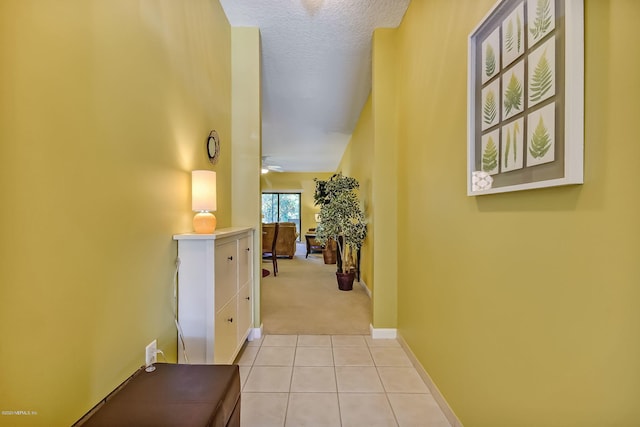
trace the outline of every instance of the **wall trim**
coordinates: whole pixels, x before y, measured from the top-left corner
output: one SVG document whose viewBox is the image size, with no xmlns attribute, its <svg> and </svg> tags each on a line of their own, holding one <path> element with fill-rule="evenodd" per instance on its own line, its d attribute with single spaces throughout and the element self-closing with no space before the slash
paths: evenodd
<svg viewBox="0 0 640 427">
<path fill-rule="evenodd" d="M 360 280 L 359 283 L 364 289 L 370 299 L 372 299 L 372 295 L 370 290 L 366 284 L 363 280 Z"/>
<path fill-rule="evenodd" d="M 397 339 L 401 346 L 405 351 L 414 367 L 427 386 L 431 393 L 437 403 L 452 427 L 463 427 L 463 425 L 455 414 L 442 394 L 427 372 L 418 360 L 405 340 L 398 334 Z"/>
<path fill-rule="evenodd" d="M 393 328 L 374 328 L 372 324 L 370 324 L 370 333 L 372 339 L 395 339 L 397 336 L 397 329 Z"/>
<path fill-rule="evenodd" d="M 263 333 L 263 324 L 261 324 L 260 327 L 256 328 L 251 328 L 250 332 L 247 339 L 250 341 L 256 340 L 261 338 Z"/>
</svg>

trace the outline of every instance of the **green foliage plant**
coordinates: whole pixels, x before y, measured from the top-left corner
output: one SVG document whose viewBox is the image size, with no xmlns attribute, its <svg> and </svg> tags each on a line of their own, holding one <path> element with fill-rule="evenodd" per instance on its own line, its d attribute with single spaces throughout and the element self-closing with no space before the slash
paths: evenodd
<svg viewBox="0 0 640 427">
<path fill-rule="evenodd" d="M 364 213 L 360 205 L 357 191 L 359 187 L 358 181 L 354 178 L 345 176 L 339 173 L 333 175 L 328 181 L 315 180 L 316 186 L 314 197 L 315 204 L 320 206 L 320 221 L 316 229 L 316 238 L 321 244 L 326 245 L 330 238 L 336 241 L 341 258 L 343 260 L 342 264 L 338 264 L 338 273 L 349 272 L 355 265 L 355 258 L 353 253 L 362 247 L 367 234 L 367 230 Z"/>
</svg>

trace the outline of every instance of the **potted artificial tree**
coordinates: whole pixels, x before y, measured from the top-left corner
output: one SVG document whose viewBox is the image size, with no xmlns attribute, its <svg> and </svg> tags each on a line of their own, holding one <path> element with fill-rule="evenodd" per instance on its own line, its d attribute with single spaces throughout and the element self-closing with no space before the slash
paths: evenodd
<svg viewBox="0 0 640 427">
<path fill-rule="evenodd" d="M 323 260 L 325 264 L 336 264 L 337 260 L 337 243 L 331 238 L 324 242 L 320 243 L 322 247 Z M 326 185 L 327 181 L 321 180 L 314 178 L 316 184 L 314 195 L 314 205 L 322 207 L 328 199 L 327 198 Z M 319 212 L 316 216 L 316 228 L 313 233 L 317 233 L 317 229 L 322 219 Z M 316 236 L 316 242 L 317 240 L 317 234 Z"/>
<path fill-rule="evenodd" d="M 315 203 L 320 206 L 320 221 L 316 230 L 316 239 L 325 246 L 331 239 L 336 242 L 341 262 L 337 263 L 337 276 L 339 290 L 351 290 L 355 276 L 356 256 L 357 251 L 361 248 L 366 236 L 366 225 L 363 212 L 358 199 L 357 191 L 359 184 L 356 179 L 339 174 L 335 174 L 327 181 L 316 180 L 316 190 L 314 196 Z"/>
</svg>

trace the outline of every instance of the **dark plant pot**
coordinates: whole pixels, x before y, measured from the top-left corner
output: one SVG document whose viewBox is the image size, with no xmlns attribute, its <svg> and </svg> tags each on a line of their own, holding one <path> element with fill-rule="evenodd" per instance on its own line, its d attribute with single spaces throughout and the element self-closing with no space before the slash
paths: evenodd
<svg viewBox="0 0 640 427">
<path fill-rule="evenodd" d="M 323 255 L 324 263 L 327 264 L 336 264 L 337 260 L 336 259 L 336 252 L 329 249 L 323 249 Z"/>
<path fill-rule="evenodd" d="M 337 281 L 339 290 L 346 291 L 351 291 L 353 288 L 353 284 L 355 277 L 355 272 L 343 273 L 336 272 Z"/>
</svg>

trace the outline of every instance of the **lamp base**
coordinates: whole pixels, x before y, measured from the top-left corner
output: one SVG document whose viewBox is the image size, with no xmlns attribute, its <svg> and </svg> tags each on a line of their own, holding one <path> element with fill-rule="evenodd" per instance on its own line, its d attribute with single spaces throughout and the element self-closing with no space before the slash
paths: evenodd
<svg viewBox="0 0 640 427">
<path fill-rule="evenodd" d="M 216 217 L 212 213 L 208 212 L 199 212 L 194 216 L 193 221 L 193 225 L 195 233 L 200 234 L 212 234 L 215 230 L 217 222 Z"/>
</svg>

